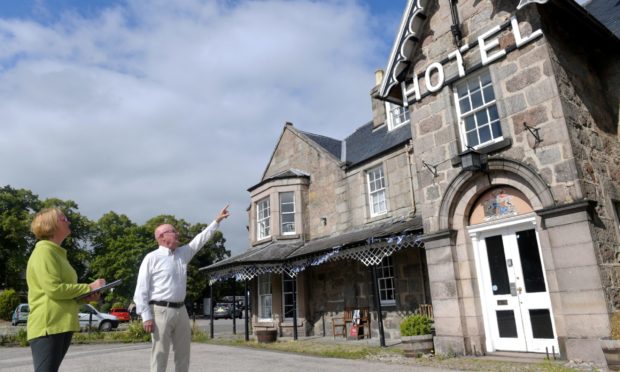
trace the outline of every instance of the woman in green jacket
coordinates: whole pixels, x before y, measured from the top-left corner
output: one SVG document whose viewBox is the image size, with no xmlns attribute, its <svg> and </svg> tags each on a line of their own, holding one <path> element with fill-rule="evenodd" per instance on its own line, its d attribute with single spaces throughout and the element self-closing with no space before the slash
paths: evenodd
<svg viewBox="0 0 620 372">
<path fill-rule="evenodd" d="M 46 371 L 57 371 L 69 347 L 73 332 L 79 331 L 78 311 L 79 303 L 74 298 L 106 284 L 104 279 L 99 279 L 89 284 L 77 284 L 77 275 L 67 259 L 67 252 L 60 245 L 70 232 L 70 222 L 59 208 L 50 208 L 43 210 L 36 214 L 31 225 L 31 229 L 38 241 L 28 261 L 27 267 L 28 301 L 30 309 L 27 325 L 27 337 L 30 344 L 33 357 L 35 372 Z"/>
</svg>

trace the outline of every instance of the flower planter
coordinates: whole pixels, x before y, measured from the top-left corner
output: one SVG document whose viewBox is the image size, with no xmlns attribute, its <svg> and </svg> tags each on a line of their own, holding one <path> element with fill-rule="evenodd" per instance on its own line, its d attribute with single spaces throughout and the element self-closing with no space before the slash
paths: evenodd
<svg viewBox="0 0 620 372">
<path fill-rule="evenodd" d="M 258 330 L 257 332 L 256 330 L 257 341 L 260 343 L 272 343 L 276 341 L 277 337 L 277 331 L 275 330 Z"/>
<path fill-rule="evenodd" d="M 620 371 L 620 340 L 600 339 L 601 347 L 604 355 L 607 362 L 607 365 L 610 370 L 616 371 Z"/>
<path fill-rule="evenodd" d="M 401 339 L 404 346 L 404 352 L 406 357 L 410 357 L 414 358 L 422 354 L 431 353 L 434 348 L 433 337 L 430 333 L 429 335 L 413 336 L 401 336 Z"/>
</svg>

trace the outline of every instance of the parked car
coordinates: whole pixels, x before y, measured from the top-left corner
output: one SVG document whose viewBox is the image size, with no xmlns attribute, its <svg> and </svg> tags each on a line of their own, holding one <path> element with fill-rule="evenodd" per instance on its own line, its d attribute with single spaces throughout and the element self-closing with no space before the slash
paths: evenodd
<svg viewBox="0 0 620 372">
<path fill-rule="evenodd" d="M 233 315 L 233 308 L 232 304 L 225 303 L 221 303 L 216 305 L 214 309 L 213 314 L 214 319 L 224 318 L 228 319 L 232 319 Z M 235 308 L 235 317 L 242 319 L 242 312 L 240 308 Z"/>
<path fill-rule="evenodd" d="M 98 329 L 102 331 L 109 331 L 118 327 L 119 321 L 117 317 L 113 315 L 106 313 L 99 312 L 99 311 L 89 304 L 85 304 L 80 307 L 79 315 L 78 313 L 80 327 L 83 329 L 88 329 L 88 327 L 94 328 Z"/>
<path fill-rule="evenodd" d="M 29 307 L 27 303 L 22 303 L 17 306 L 12 315 L 12 318 L 11 323 L 14 327 L 20 323 L 27 323 L 27 319 L 29 314 Z"/>
<path fill-rule="evenodd" d="M 131 320 L 131 316 L 129 311 L 125 308 L 111 308 L 110 310 L 110 314 L 116 316 L 120 322 L 127 322 Z"/>
</svg>

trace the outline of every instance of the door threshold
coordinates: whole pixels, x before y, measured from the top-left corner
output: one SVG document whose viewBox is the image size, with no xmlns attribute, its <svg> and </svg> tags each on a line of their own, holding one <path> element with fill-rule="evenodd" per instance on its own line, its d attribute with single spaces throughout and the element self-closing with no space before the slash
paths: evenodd
<svg viewBox="0 0 620 372">
<path fill-rule="evenodd" d="M 505 351 L 495 351 L 493 352 L 487 352 L 484 358 L 493 360 L 512 361 L 517 362 L 534 363 L 538 363 L 543 361 L 547 359 L 547 353 L 529 352 Z M 554 359 L 552 354 L 549 354 L 549 359 L 553 361 Z M 559 354 L 556 354 L 556 359 L 554 360 L 559 360 L 560 358 Z"/>
</svg>

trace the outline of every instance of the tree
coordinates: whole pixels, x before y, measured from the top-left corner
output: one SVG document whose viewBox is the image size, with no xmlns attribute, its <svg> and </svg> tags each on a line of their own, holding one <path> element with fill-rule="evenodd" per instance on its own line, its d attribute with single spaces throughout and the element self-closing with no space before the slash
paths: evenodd
<svg viewBox="0 0 620 372">
<path fill-rule="evenodd" d="M 0 261 L 0 288 L 13 288 L 19 291 L 25 290 L 25 270 L 28 258 L 35 241 L 34 237 L 30 232 L 30 223 L 35 212 L 41 208 L 41 201 L 31 191 L 23 189 L 15 189 L 8 185 L 0 188 L 0 257 L 4 257 Z"/>
<path fill-rule="evenodd" d="M 96 231 L 93 238 L 93 248 L 94 256 L 91 267 L 92 272 L 98 277 L 102 277 L 110 281 L 123 278 L 123 283 L 112 292 L 107 293 L 105 297 L 107 301 L 116 301 L 129 303 L 133 296 L 140 264 L 145 255 L 156 246 L 150 232 L 146 227 L 136 225 L 127 216 L 109 212 L 100 218 L 96 225 Z"/>
</svg>

